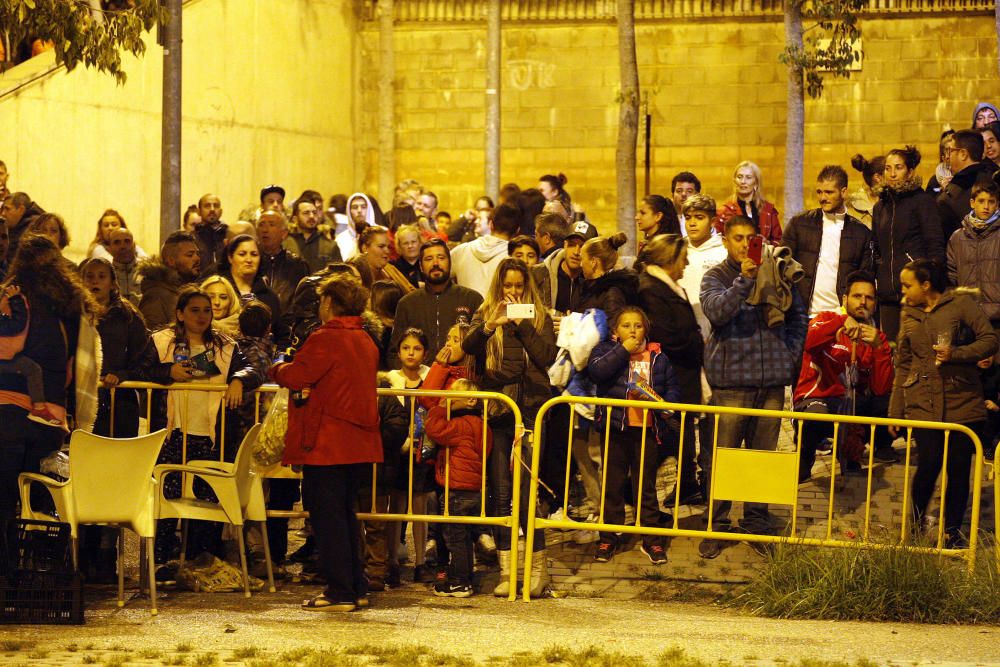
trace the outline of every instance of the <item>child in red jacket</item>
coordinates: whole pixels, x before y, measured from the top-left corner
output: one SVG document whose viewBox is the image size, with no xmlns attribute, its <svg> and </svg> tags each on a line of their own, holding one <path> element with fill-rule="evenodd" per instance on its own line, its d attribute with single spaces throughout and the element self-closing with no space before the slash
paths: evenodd
<svg viewBox="0 0 1000 667">
<path fill-rule="evenodd" d="M 425 423 L 425 432 L 444 450 L 437 455 L 436 476 L 437 483 L 446 488 L 448 501 L 447 513 L 452 516 L 478 516 L 481 509 L 484 458 L 488 456 L 492 446 L 492 433 L 484 425 L 481 410 L 476 409 L 478 400 L 474 398 L 451 399 L 451 412 L 449 420 L 445 399 L 429 410 Z M 435 583 L 434 595 L 465 598 L 473 594 L 471 582 L 473 563 L 473 524 L 443 524 L 443 536 L 451 556 L 447 580 Z M 477 385 L 468 379 L 460 379 L 451 384 L 451 389 L 457 391 L 478 391 Z"/>
</svg>

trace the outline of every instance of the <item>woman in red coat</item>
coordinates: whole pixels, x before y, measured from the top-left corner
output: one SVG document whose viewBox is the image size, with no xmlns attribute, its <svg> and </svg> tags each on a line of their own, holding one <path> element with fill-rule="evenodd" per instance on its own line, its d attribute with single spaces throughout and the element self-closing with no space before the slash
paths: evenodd
<svg viewBox="0 0 1000 667">
<path fill-rule="evenodd" d="M 733 180 L 734 186 L 733 196 L 723 204 L 713 222 L 716 230 L 720 235 L 724 233 L 725 222 L 735 216 L 743 216 L 752 220 L 759 233 L 771 245 L 780 245 L 782 237 L 782 229 L 778 212 L 772 203 L 764 199 L 762 192 L 763 188 L 761 168 L 753 162 L 745 161 L 738 164 L 734 172 Z"/>
<path fill-rule="evenodd" d="M 368 292 L 352 274 L 334 274 L 317 289 L 320 296 L 319 316 L 323 324 L 310 335 L 292 362 L 275 364 L 271 372 L 277 384 L 304 395 L 290 401 L 283 464 L 302 466 L 303 478 L 302 492 L 304 506 L 309 511 L 319 555 L 319 570 L 326 577 L 327 588 L 321 595 L 302 603 L 307 610 L 350 611 L 367 604 L 367 588 L 364 576 L 364 563 L 359 557 L 359 532 L 355 509 L 359 483 L 370 470 L 370 464 L 383 461 L 376 392 L 377 384 L 378 348 L 363 327 L 361 317 L 369 298 Z"/>
</svg>

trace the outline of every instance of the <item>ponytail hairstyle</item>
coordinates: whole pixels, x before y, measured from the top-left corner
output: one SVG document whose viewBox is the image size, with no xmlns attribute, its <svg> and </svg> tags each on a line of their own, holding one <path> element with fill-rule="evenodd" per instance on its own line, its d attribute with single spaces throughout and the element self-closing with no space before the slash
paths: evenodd
<svg viewBox="0 0 1000 667">
<path fill-rule="evenodd" d="M 885 164 L 885 156 L 877 156 L 869 160 L 865 159 L 860 153 L 854 155 L 851 159 L 851 164 L 854 169 L 862 174 L 863 180 L 870 189 L 875 186 L 874 181 L 874 177 L 883 173 Z"/>
<path fill-rule="evenodd" d="M 898 148 L 890 150 L 886 156 L 896 156 L 901 158 L 908 170 L 913 171 L 920 163 L 921 159 L 921 155 L 918 149 L 912 145 L 908 145 L 901 149 Z"/>
<path fill-rule="evenodd" d="M 545 174 L 538 181 L 546 183 L 555 190 L 557 194 L 556 198 L 561 202 L 566 210 L 572 212 L 571 202 L 571 198 L 564 188 L 568 181 L 564 173 L 560 173 L 557 175 Z"/>
<path fill-rule="evenodd" d="M 618 249 L 624 246 L 628 241 L 628 237 L 621 231 L 609 237 L 597 237 L 587 240 L 582 247 L 582 251 L 590 258 L 598 258 L 604 271 L 608 272 L 614 269 L 618 262 L 619 257 Z"/>
<path fill-rule="evenodd" d="M 948 289 L 949 284 L 947 272 L 945 265 L 938 261 L 927 259 L 918 259 L 910 262 L 903 266 L 903 270 L 908 270 L 912 272 L 918 283 L 928 282 L 935 291 L 942 293 Z"/>
<path fill-rule="evenodd" d="M 653 194 L 643 198 L 642 202 L 648 205 L 654 213 L 658 213 L 662 216 L 658 224 L 658 229 L 656 234 L 681 234 L 680 223 L 676 209 L 672 201 L 660 195 Z"/>
<path fill-rule="evenodd" d="M 481 318 L 485 321 L 503 301 L 503 284 L 506 274 L 511 271 L 521 273 L 524 283 L 524 293 L 520 303 L 534 304 L 535 314 L 532 324 L 536 332 L 541 333 L 546 323 L 547 312 L 537 287 L 526 264 L 521 260 L 511 257 L 506 257 L 498 264 L 485 299 L 478 311 Z M 487 342 L 485 367 L 487 371 L 498 371 L 502 367 L 504 334 L 503 327 L 498 327 Z"/>
</svg>

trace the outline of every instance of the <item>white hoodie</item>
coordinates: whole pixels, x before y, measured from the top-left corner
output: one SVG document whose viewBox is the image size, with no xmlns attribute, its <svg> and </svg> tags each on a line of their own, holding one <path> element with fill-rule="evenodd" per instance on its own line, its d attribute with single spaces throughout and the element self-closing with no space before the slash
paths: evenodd
<svg viewBox="0 0 1000 667">
<path fill-rule="evenodd" d="M 728 254 L 720 235 L 713 234 L 709 239 L 697 247 L 692 246 L 688 238 L 688 258 L 689 264 L 686 268 L 682 278 L 679 282 L 687 293 L 688 299 L 692 305 L 703 336 L 707 340 L 711 330 L 711 326 L 700 305 L 700 292 L 702 279 L 708 270 L 726 259 Z"/>
<path fill-rule="evenodd" d="M 451 252 L 451 260 L 452 274 L 459 285 L 475 290 L 485 297 L 488 291 L 497 267 L 502 260 L 508 256 L 508 240 L 491 235 L 480 237 L 472 241 L 458 245 Z"/>
<path fill-rule="evenodd" d="M 347 217 L 347 224 L 344 229 L 336 234 L 335 239 L 344 261 L 352 259 L 358 252 L 358 233 L 355 231 L 354 226 L 348 215 Z M 353 199 L 358 198 L 364 199 L 367 204 L 366 217 L 366 221 L 369 226 L 375 226 L 374 209 L 367 195 L 360 193 L 353 193 L 348 200 L 347 210 L 350 211 L 350 204 Z"/>
</svg>

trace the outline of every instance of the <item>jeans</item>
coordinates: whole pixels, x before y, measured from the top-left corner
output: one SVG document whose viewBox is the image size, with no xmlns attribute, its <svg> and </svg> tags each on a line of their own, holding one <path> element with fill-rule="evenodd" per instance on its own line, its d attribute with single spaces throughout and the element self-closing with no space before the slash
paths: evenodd
<svg viewBox="0 0 1000 667">
<path fill-rule="evenodd" d="M 319 572 L 325 577 L 327 584 L 324 596 L 336 602 L 354 602 L 367 594 L 367 586 L 364 575 L 364 566 L 359 537 L 359 526 L 356 514 L 359 480 L 363 480 L 371 464 L 349 464 L 351 465 L 303 466 L 302 496 L 305 509 L 310 512 L 312 527 L 319 555 L 318 566 Z"/>
<path fill-rule="evenodd" d="M 459 584 L 471 584 L 473 568 L 473 525 L 447 523 L 442 525 L 442 530 L 451 558 L 450 564 L 448 568 L 448 575 L 451 582 Z M 449 514 L 456 516 L 478 516 L 480 512 L 480 491 L 476 491 L 452 489 L 448 491 Z M 442 494 L 441 505 L 443 515 L 444 497 Z"/>
<path fill-rule="evenodd" d="M 782 422 L 776 418 L 761 418 L 739 415 L 715 415 L 718 422 L 718 447 L 740 448 L 742 444 L 751 449 L 775 451 Z M 721 407 L 736 407 L 775 410 L 781 410 L 784 403 L 784 387 L 779 387 L 713 389 L 712 404 Z M 751 533 L 769 534 L 773 532 L 771 516 L 766 503 L 745 502 L 741 527 Z M 724 532 L 731 528 L 730 513 L 733 501 L 725 500 L 714 502 L 712 530 Z M 710 487 L 713 452 L 710 441 L 702 443 L 700 462 L 705 476 Z"/>
<path fill-rule="evenodd" d="M 531 476 L 529 467 L 533 457 L 531 439 L 527 433 L 522 440 L 521 459 L 525 465 L 518 461 L 511 462 L 514 432 L 512 426 L 498 426 L 493 429 L 493 448 L 490 454 L 488 474 L 488 482 L 492 481 L 490 488 L 497 516 L 510 516 L 512 509 L 513 479 L 511 468 L 513 464 L 521 467 L 521 482 L 519 492 L 519 524 L 524 528 L 527 524 Z M 496 538 L 497 550 L 510 551 L 513 540 L 509 529 L 501 528 L 497 532 Z M 534 533 L 534 551 L 545 549 L 544 530 L 536 529 Z M 547 504 L 540 501 L 538 505 L 538 516 L 544 516 L 543 505 Z M 525 428 L 531 428 L 530 418 L 525 414 Z"/>
<path fill-rule="evenodd" d="M 658 459 L 657 446 L 652 426 L 647 429 L 645 449 L 642 445 L 642 430 L 638 427 L 627 427 L 625 431 L 613 431 L 605 463 L 606 469 L 605 522 L 611 524 L 622 524 L 625 519 L 625 505 L 624 490 L 630 473 L 631 479 L 632 501 L 642 525 L 649 527 L 661 527 L 661 517 L 656 491 L 656 478 Z M 664 543 L 661 536 L 644 536 L 644 543 L 651 545 Z M 613 543 L 617 541 L 614 534 L 601 532 L 601 541 Z M 642 478 L 641 489 L 639 478 L 641 469 Z M 642 507 L 638 508 L 640 496 Z"/>
<path fill-rule="evenodd" d="M 975 448 L 970 439 L 962 433 L 952 432 L 949 438 L 947 466 L 947 486 L 944 499 L 944 530 L 952 536 L 960 531 L 968 503 L 970 488 L 969 480 L 972 461 L 975 455 Z M 934 491 L 935 485 L 944 463 L 944 431 L 914 430 L 919 459 L 913 480 L 912 503 L 915 525 L 919 526 Z M 966 425 L 982 438 L 984 421 Z"/>
</svg>

